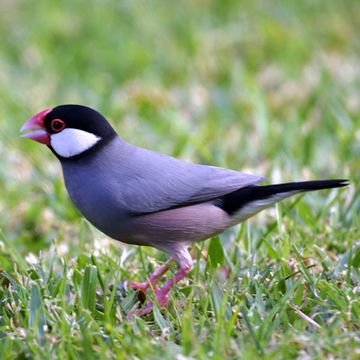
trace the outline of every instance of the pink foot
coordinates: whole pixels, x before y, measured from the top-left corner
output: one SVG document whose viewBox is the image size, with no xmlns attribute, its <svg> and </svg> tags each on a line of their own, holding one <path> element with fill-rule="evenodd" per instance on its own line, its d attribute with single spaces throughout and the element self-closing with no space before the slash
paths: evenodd
<svg viewBox="0 0 360 360">
<path fill-rule="evenodd" d="M 151 299 L 145 306 L 141 308 L 135 309 L 128 313 L 128 318 L 130 318 L 134 315 L 141 317 L 145 316 L 149 314 L 153 311 L 154 302 Z M 154 289 L 157 300 L 158 305 L 161 307 L 167 307 L 170 299 L 169 292 L 165 293 L 162 288 L 156 288 L 158 289 Z"/>
<path fill-rule="evenodd" d="M 169 303 L 170 297 L 170 292 L 163 288 L 158 288 L 160 289 L 155 290 L 155 294 L 157 299 L 157 303 L 158 303 L 160 307 L 167 307 Z"/>
<path fill-rule="evenodd" d="M 149 303 L 142 308 L 139 308 L 131 310 L 127 315 L 127 319 L 131 319 L 134 316 L 142 317 L 147 315 L 151 313 L 153 310 L 153 303 L 151 300 Z"/>
<path fill-rule="evenodd" d="M 160 288 L 155 285 L 154 290 L 158 305 L 161 307 L 167 307 L 169 303 L 170 296 L 170 292 L 174 286 L 180 281 L 191 271 L 192 267 L 192 262 L 185 264 L 175 276 L 175 277 L 167 281 L 164 286 Z M 143 308 L 132 310 L 128 315 L 129 318 L 134 315 L 140 316 L 141 317 L 147 315 L 151 313 L 153 309 L 153 301 L 149 301 Z"/>
<path fill-rule="evenodd" d="M 124 286 L 126 290 L 127 289 L 129 285 L 132 289 L 141 291 L 145 293 L 148 289 L 149 288 L 149 284 L 147 281 L 141 282 L 137 282 L 133 280 L 128 280 L 124 282 Z"/>
</svg>

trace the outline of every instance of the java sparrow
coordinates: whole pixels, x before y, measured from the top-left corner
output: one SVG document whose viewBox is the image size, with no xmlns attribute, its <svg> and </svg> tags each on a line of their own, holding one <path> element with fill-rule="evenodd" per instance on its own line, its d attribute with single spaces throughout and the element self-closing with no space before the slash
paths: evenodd
<svg viewBox="0 0 360 360">
<path fill-rule="evenodd" d="M 62 105 L 41 111 L 25 123 L 21 129 L 23 133 L 22 137 L 34 140 L 48 146 L 61 163 L 66 187 L 73 202 L 87 220 L 104 233 L 112 238 L 130 244 L 153 246 L 169 254 L 172 257 L 144 282 L 138 283 L 132 280 L 129 284 L 134 288 L 147 292 L 151 286 L 155 291 L 159 305 L 164 306 L 168 305 L 170 289 L 190 272 L 193 262 L 187 248 L 194 243 L 207 239 L 244 220 L 283 199 L 300 192 L 348 186 L 348 181 L 343 179 L 297 182 L 269 185 L 259 185 L 265 178 L 219 167 L 194 164 L 130 144 L 120 137 L 105 118 L 98 112 L 88 107 L 77 105 Z M 154 283 L 168 270 L 169 264 L 173 260 L 179 265 L 179 271 L 160 288 Z M 153 303 L 149 302 L 143 310 L 142 314 L 150 313 Z"/>
</svg>

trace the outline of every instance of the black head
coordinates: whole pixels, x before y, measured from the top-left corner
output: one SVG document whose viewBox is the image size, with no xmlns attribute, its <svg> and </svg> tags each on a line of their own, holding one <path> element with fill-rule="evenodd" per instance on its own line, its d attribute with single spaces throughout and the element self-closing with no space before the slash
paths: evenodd
<svg viewBox="0 0 360 360">
<path fill-rule="evenodd" d="M 73 159 L 93 152 L 97 149 L 113 139 L 117 134 L 106 119 L 98 112 L 86 106 L 69 104 L 70 105 L 61 105 L 51 109 L 46 109 L 37 114 L 32 118 L 23 126 L 22 131 L 29 131 L 22 136 L 39 142 L 48 145 L 57 157 L 61 159 Z"/>
<path fill-rule="evenodd" d="M 48 113 L 45 115 L 44 124 L 48 133 L 51 134 L 57 133 L 61 131 L 65 128 L 72 128 L 82 130 L 95 135 L 103 139 L 114 136 L 116 133 L 104 116 L 95 110 L 85 106 L 73 104 L 69 104 L 65 105 L 61 105 L 54 108 Z"/>
</svg>

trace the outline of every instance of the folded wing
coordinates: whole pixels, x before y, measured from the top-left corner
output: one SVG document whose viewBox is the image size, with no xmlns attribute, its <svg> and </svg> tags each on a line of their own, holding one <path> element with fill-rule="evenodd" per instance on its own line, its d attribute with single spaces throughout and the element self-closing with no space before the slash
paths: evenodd
<svg viewBox="0 0 360 360">
<path fill-rule="evenodd" d="M 121 172 L 118 177 L 122 192 L 121 196 L 132 215 L 156 212 L 171 208 L 179 207 L 212 200 L 246 186 L 255 184 L 265 180 L 265 178 L 236 171 L 213 166 L 200 165 L 188 163 L 172 157 L 137 147 L 122 163 Z"/>
</svg>

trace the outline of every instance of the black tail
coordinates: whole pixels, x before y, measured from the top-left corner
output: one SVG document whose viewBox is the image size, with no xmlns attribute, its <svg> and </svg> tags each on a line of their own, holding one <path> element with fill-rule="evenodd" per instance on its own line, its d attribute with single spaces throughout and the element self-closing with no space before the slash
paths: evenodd
<svg viewBox="0 0 360 360">
<path fill-rule="evenodd" d="M 245 187 L 225 195 L 218 199 L 216 204 L 230 215 L 240 210 L 246 205 L 256 201 L 264 200 L 274 196 L 274 203 L 293 194 L 284 194 L 286 193 L 310 191 L 342 187 L 349 185 L 349 181 L 345 179 L 337 179 L 335 180 L 321 180 L 313 181 L 295 182 L 272 185 L 266 185 L 262 186 L 254 185 Z M 272 204 L 269 201 L 269 206 Z"/>
</svg>

